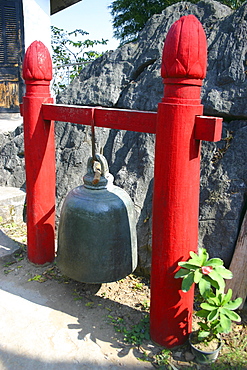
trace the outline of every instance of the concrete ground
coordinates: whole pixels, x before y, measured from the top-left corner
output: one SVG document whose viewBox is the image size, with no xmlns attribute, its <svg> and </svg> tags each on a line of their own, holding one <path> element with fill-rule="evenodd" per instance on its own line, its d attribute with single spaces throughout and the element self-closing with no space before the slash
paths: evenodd
<svg viewBox="0 0 247 370">
<path fill-rule="evenodd" d="M 112 324 L 111 317 L 118 317 L 125 318 L 134 324 L 140 321 L 143 316 L 142 312 L 133 308 L 126 303 L 116 302 L 121 300 L 121 292 L 116 290 L 116 300 L 106 298 L 113 288 L 117 290 L 120 284 L 104 284 L 104 289 L 98 286 L 63 281 L 53 273 L 54 265 L 39 267 L 30 264 L 25 257 L 19 261 L 15 254 L 20 253 L 20 246 L 0 229 L 0 370 L 62 370 L 91 369 L 95 370 L 116 369 L 120 368 L 133 370 L 144 369 L 153 369 L 153 365 L 149 362 L 143 362 L 137 359 L 143 355 L 130 345 L 123 343 L 123 336 L 116 332 Z M 19 222 L 22 217 L 22 213 L 25 197 L 21 189 L 0 187 L 0 221 Z M 19 114 L 0 114 L 0 133 L 11 132 L 23 122 Z M 48 278 L 42 282 L 34 280 L 39 276 L 43 277 L 47 273 Z M 151 345 L 151 350 L 155 347 Z"/>
<path fill-rule="evenodd" d="M 148 362 L 139 361 L 140 354 L 130 345 L 125 344 L 111 324 L 108 317 L 129 317 L 139 321 L 141 312 L 127 305 L 106 298 L 107 290 L 101 291 L 100 286 L 77 283 L 72 281 L 63 281 L 51 273 L 54 269 L 54 265 L 39 267 L 32 265 L 25 258 L 13 264 L 6 263 L 6 255 L 0 261 L 0 370 L 17 370 L 22 369 L 26 370 L 87 369 L 103 370 L 108 369 L 152 369 L 153 365 Z M 15 248 L 11 251 L 15 243 L 12 239 L 7 240 L 5 235 L 4 240 L 5 249 L 9 244 L 9 255 L 16 253 Z M 38 276 L 44 277 L 46 273 L 49 278 L 41 283 Z M 112 288 L 111 283 L 107 288 L 109 292 Z M 0 245 L 4 239 L 0 237 Z"/>
</svg>

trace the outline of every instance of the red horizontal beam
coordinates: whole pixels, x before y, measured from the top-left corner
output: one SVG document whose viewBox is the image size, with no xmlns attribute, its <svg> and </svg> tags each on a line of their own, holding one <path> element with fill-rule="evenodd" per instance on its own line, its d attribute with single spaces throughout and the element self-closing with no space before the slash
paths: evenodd
<svg viewBox="0 0 247 370">
<path fill-rule="evenodd" d="M 222 123 L 223 119 L 219 117 L 199 116 L 195 116 L 195 139 L 200 140 L 215 142 L 220 141 L 222 136 Z"/>
<path fill-rule="evenodd" d="M 156 134 L 156 126 L 157 114 L 156 112 L 140 111 L 97 107 L 79 106 L 63 105 L 43 104 L 42 107 L 43 118 L 46 120 L 52 120 L 87 125 L 91 125 L 92 114 L 94 118 L 94 125 L 98 127 L 103 127 L 107 128 L 149 133 Z"/>
</svg>

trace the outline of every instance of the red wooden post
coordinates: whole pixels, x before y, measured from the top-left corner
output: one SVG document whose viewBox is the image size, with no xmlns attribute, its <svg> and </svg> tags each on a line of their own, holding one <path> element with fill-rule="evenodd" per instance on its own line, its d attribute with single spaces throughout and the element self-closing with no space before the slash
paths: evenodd
<svg viewBox="0 0 247 370">
<path fill-rule="evenodd" d="M 55 159 L 54 136 L 54 125 L 52 121 L 45 121 L 42 116 L 42 103 L 52 103 L 49 87 L 52 76 L 52 64 L 50 55 L 48 50 L 43 43 L 36 41 L 29 46 L 26 52 L 23 67 L 23 75 L 26 85 L 26 93 L 23 99 L 24 135 L 26 178 L 27 206 L 27 233 L 28 255 L 29 260 L 36 264 L 43 264 L 47 262 L 51 262 L 54 258 L 55 252 L 54 243 L 55 239 L 54 235 L 55 215 Z"/>
<path fill-rule="evenodd" d="M 155 342 L 168 348 L 184 343 L 191 329 L 191 325 L 193 301 L 193 291 L 186 293 L 181 292 L 181 280 L 173 278 L 179 261 L 189 258 L 189 251 L 197 251 L 198 239 L 199 184 L 200 178 L 200 141 L 195 139 L 195 117 L 202 114 L 203 107 L 200 103 L 200 95 L 202 80 L 206 74 L 207 49 L 205 33 L 199 21 L 192 14 L 181 18 L 170 28 L 165 41 L 162 62 L 162 75 L 165 84 L 164 97 L 158 108 L 158 117 L 156 131 L 155 166 L 154 179 L 153 212 L 153 233 L 152 256 L 151 287 L 150 326 L 151 337 Z"/>
<path fill-rule="evenodd" d="M 164 346 L 171 347 L 184 343 L 191 329 L 191 323 L 193 300 L 193 292 L 183 293 L 180 289 L 181 281 L 174 279 L 178 261 L 189 258 L 189 251 L 197 251 L 198 233 L 199 186 L 200 176 L 200 140 L 220 141 L 222 119 L 218 118 L 201 116 L 203 108 L 200 102 L 201 85 L 206 73 L 207 47 L 205 35 L 200 22 L 192 15 L 180 18 L 171 28 L 165 42 L 162 64 L 162 75 L 165 85 L 164 97 L 158 108 L 157 123 L 155 113 L 101 108 L 95 108 L 95 126 L 143 132 L 156 133 L 153 209 L 153 240 L 151 288 L 150 328 L 152 340 Z M 92 108 L 88 107 L 54 106 L 49 91 L 49 86 L 52 75 L 51 59 L 48 51 L 42 43 L 36 41 L 27 49 L 22 73 L 26 83 L 26 94 L 23 99 L 24 131 L 27 191 L 28 257 L 32 263 L 43 264 L 54 259 L 55 176 L 54 129 L 52 119 L 61 120 L 67 119 L 71 122 L 90 125 Z"/>
</svg>

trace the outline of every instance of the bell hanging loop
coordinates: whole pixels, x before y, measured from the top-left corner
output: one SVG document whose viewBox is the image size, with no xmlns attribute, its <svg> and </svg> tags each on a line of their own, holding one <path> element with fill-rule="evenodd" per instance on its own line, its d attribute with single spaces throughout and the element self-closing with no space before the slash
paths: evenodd
<svg viewBox="0 0 247 370">
<path fill-rule="evenodd" d="M 96 152 L 95 135 L 95 130 L 94 113 L 94 109 L 92 109 L 91 127 L 91 131 L 92 143 L 92 156 L 93 160 L 96 160 L 95 154 Z"/>
<path fill-rule="evenodd" d="M 96 148 L 95 137 L 94 118 L 94 110 L 93 108 L 92 113 L 91 127 L 92 145 L 92 149 L 93 167 L 94 174 L 93 184 L 97 184 L 99 182 L 101 174 L 101 166 L 100 162 L 97 161 L 96 156 Z"/>
</svg>

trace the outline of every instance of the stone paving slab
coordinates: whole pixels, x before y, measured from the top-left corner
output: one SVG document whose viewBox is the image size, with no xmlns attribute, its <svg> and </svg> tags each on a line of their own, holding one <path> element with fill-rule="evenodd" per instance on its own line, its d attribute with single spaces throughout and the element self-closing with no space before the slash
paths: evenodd
<svg viewBox="0 0 247 370">
<path fill-rule="evenodd" d="M 1 222 L 13 222 L 17 223 L 23 221 L 23 213 L 26 194 L 24 190 L 14 187 L 6 187 L 0 186 L 0 212 Z"/>
<path fill-rule="evenodd" d="M 11 262 L 15 260 L 14 255 L 16 253 L 20 250 L 20 246 L 13 240 L 6 235 L 1 229 L 0 231 L 0 262 L 6 263 Z"/>
<path fill-rule="evenodd" d="M 143 363 L 135 357 L 131 348 L 125 353 L 121 354 L 121 350 L 114 339 L 114 330 L 109 324 L 105 323 L 104 316 L 95 313 L 92 309 L 85 307 L 85 303 L 69 298 L 69 287 L 50 280 L 46 285 L 35 282 L 28 282 L 28 275 L 25 280 L 18 278 L 18 267 L 14 279 L 9 275 L 3 276 L 1 271 L 0 292 L 0 370 L 42 370 L 46 369 L 53 370 L 80 370 L 84 369 L 103 370 L 109 369 L 114 370 L 123 369 L 133 370 L 150 369 L 154 367 L 149 363 Z"/>
<path fill-rule="evenodd" d="M 77 282 L 68 283 L 60 282 L 53 278 L 42 283 L 29 279 L 43 273 L 50 266 L 35 266 L 25 258 L 19 262 L 4 267 L 0 263 L 0 370 L 81 370 L 91 369 L 96 370 L 138 370 L 153 369 L 153 365 L 148 362 L 139 361 L 138 357 L 131 345 L 122 345 L 117 338 L 117 334 L 107 318 L 110 313 L 121 315 L 123 305 L 96 295 L 93 286 L 86 296 L 77 298 L 76 292 Z M 5 235 L 3 239 L 4 248 L 9 249 L 13 241 Z M 87 304 L 93 300 L 93 307 Z M 130 314 L 133 309 L 128 308 Z"/>
</svg>

